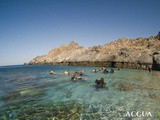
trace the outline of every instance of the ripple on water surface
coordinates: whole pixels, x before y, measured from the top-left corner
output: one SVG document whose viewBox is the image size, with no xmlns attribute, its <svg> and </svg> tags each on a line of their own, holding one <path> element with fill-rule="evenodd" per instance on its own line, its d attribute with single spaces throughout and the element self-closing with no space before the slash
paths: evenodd
<svg viewBox="0 0 160 120">
<path fill-rule="evenodd" d="M 0 119 L 4 120 L 7 119 L 27 119 L 43 120 L 47 118 L 54 119 L 71 119 L 76 120 L 80 119 L 84 120 L 103 119 L 118 119 L 123 118 L 127 111 L 150 111 L 154 117 L 153 119 L 158 119 L 158 113 L 160 110 L 160 72 L 153 71 L 150 75 L 148 72 L 143 70 L 127 69 L 122 69 L 114 74 L 104 74 L 101 72 L 96 73 L 92 73 L 92 69 L 100 69 L 97 67 L 88 67 L 54 66 L 10 66 L 6 67 L 0 67 L 0 109 L 1 107 L 0 115 Z M 72 73 L 77 70 L 84 70 L 86 74 L 82 77 L 84 81 L 74 82 L 71 81 L 71 75 L 64 75 L 64 71 L 68 70 Z M 100 78 L 103 77 L 108 86 L 108 89 L 104 88 L 98 88 L 95 84 L 95 80 Z M 56 71 L 56 75 L 51 75 L 48 73 L 52 70 Z"/>
</svg>

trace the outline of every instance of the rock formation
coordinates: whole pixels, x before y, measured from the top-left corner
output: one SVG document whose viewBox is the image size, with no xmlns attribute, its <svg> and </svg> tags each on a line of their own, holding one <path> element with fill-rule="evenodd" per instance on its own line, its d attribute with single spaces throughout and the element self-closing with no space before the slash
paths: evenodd
<svg viewBox="0 0 160 120">
<path fill-rule="evenodd" d="M 160 39 L 160 33 L 159 31 L 158 36 L 157 34 L 159 41 Z"/>
<path fill-rule="evenodd" d="M 39 56 L 30 61 L 28 64 L 52 64 L 69 65 L 73 65 L 94 66 L 105 66 L 122 67 L 133 68 L 148 69 L 148 67 L 152 68 L 153 69 L 160 70 L 160 42 L 158 37 L 156 36 L 157 37 L 144 38 L 130 39 L 126 38 L 122 38 L 110 43 L 103 46 L 93 46 L 88 48 L 84 48 L 81 46 L 79 46 L 77 42 L 73 41 L 68 45 L 63 45 L 57 48 L 52 49 L 49 53 L 45 55 Z"/>
</svg>

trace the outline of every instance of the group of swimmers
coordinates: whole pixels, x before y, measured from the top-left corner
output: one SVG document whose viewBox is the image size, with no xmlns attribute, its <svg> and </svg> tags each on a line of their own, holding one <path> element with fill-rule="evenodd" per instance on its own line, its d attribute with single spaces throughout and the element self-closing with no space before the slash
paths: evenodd
<svg viewBox="0 0 160 120">
<path fill-rule="evenodd" d="M 111 68 L 110 72 L 108 69 L 108 68 L 103 67 L 98 70 L 95 69 L 91 71 L 94 73 L 97 73 L 99 71 L 103 71 L 104 74 L 111 73 L 116 73 L 116 71 L 115 70 Z M 116 70 L 121 70 L 119 68 Z"/>
<path fill-rule="evenodd" d="M 76 77 L 79 75 L 80 76 L 84 76 L 84 70 L 83 70 L 80 72 L 77 70 L 73 75 L 71 79 L 71 80 L 75 81 L 83 79 L 80 77 Z"/>
<path fill-rule="evenodd" d="M 82 79 L 81 77 L 76 77 L 79 75 L 80 76 L 84 76 L 84 70 L 81 70 L 80 73 L 77 69 L 77 71 L 73 73 L 73 75 L 71 79 L 72 80 L 76 81 Z M 68 70 L 63 73 L 66 75 L 70 75 L 72 73 Z M 51 76 L 52 75 L 53 75 L 57 74 L 53 71 L 50 71 Z"/>
<path fill-rule="evenodd" d="M 73 76 L 71 78 L 72 81 L 75 81 L 82 80 L 82 76 L 84 76 L 84 70 L 82 70 L 79 72 L 78 70 L 76 71 L 72 74 Z M 99 71 L 103 71 L 104 74 L 111 73 L 116 73 L 116 71 L 115 70 L 111 68 L 109 72 L 108 68 L 103 67 L 98 70 L 95 69 L 91 71 L 94 73 L 97 73 Z M 106 82 L 105 84 L 103 76 L 100 80 L 96 79 L 95 84 L 96 82 L 97 86 L 102 87 L 107 87 L 108 89 Z M 68 70 L 63 73 L 66 75 L 71 75 L 71 72 Z M 50 71 L 50 74 L 55 75 L 55 72 L 54 71 Z M 119 68 L 116 70 L 121 70 Z"/>
</svg>

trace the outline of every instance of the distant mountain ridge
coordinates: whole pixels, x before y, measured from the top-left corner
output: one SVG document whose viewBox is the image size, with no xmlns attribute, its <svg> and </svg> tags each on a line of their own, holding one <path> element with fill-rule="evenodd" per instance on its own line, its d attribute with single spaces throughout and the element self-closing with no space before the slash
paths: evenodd
<svg viewBox="0 0 160 120">
<path fill-rule="evenodd" d="M 85 48 L 81 46 L 79 46 L 77 42 L 73 41 L 68 45 L 63 45 L 57 48 L 55 48 L 50 51 L 46 55 L 38 56 L 32 60 L 28 63 L 29 65 L 38 64 L 54 64 L 69 65 L 73 65 L 94 66 L 107 66 L 120 67 L 135 68 L 148 69 L 148 67 L 152 68 L 153 69 L 160 70 L 160 31 L 157 36 L 148 38 L 138 38 L 136 39 L 122 38 L 110 43 L 103 46 L 92 46 L 88 48 Z"/>
</svg>

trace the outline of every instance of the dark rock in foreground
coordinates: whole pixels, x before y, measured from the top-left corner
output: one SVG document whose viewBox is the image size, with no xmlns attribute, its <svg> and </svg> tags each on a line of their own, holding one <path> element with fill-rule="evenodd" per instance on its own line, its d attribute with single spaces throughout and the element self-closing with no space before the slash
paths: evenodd
<svg viewBox="0 0 160 120">
<path fill-rule="evenodd" d="M 146 69 L 151 68 L 155 70 L 160 70 L 160 48 L 159 33 L 156 37 L 144 38 L 139 38 L 132 40 L 133 39 L 122 38 L 110 43 L 103 46 L 95 46 L 87 48 L 84 48 L 74 41 L 73 41 L 68 45 L 63 45 L 58 48 L 56 48 L 52 49 L 49 53 L 45 55 L 39 56 L 30 61 L 28 64 L 32 65 L 33 64 L 38 64 L 42 65 L 49 64 L 53 65 L 57 64 L 64 65 L 85 66 L 103 66 L 122 67 L 129 68 Z"/>
</svg>

